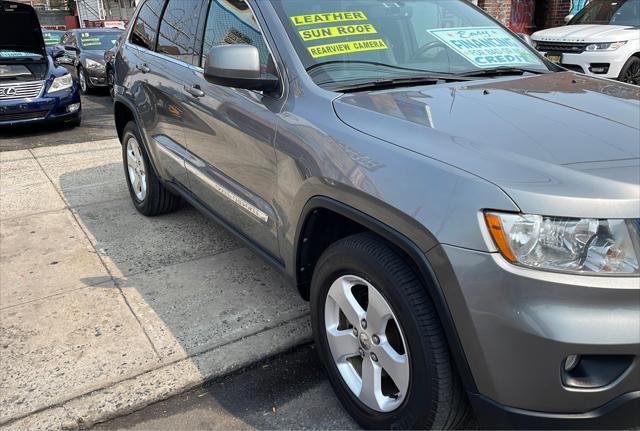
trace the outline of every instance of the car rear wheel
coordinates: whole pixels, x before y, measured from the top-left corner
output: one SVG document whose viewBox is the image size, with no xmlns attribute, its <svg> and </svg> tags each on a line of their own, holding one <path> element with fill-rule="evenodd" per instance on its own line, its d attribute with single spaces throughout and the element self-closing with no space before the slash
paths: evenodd
<svg viewBox="0 0 640 431">
<path fill-rule="evenodd" d="M 458 427 L 465 419 L 469 410 L 465 395 L 451 361 L 446 341 L 435 309 L 424 287 L 414 272 L 398 253 L 377 236 L 370 234 L 358 234 L 339 241 L 328 248 L 320 258 L 313 275 L 311 291 L 311 314 L 316 344 L 334 390 L 348 412 L 365 428 L 403 429 L 426 428 L 444 429 Z"/>
<path fill-rule="evenodd" d="M 139 212 L 147 216 L 155 216 L 173 211 L 179 205 L 180 198 L 172 194 L 157 178 L 149 160 L 148 155 L 142 143 L 136 123 L 130 121 L 123 130 L 122 150 L 125 175 L 129 191 L 134 205 Z"/>
<path fill-rule="evenodd" d="M 618 79 L 623 82 L 635 85 L 640 85 L 640 58 L 634 56 L 629 59 L 625 64 L 622 69 Z"/>
</svg>

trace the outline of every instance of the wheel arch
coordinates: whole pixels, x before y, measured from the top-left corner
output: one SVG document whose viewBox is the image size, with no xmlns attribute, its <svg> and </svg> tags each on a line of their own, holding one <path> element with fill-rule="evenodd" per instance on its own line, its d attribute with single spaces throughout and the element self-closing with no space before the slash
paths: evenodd
<svg viewBox="0 0 640 431">
<path fill-rule="evenodd" d="M 308 200 L 302 212 L 295 239 L 295 273 L 294 277 L 299 291 L 303 298 L 308 299 L 312 273 L 316 263 L 321 254 L 331 243 L 350 235 L 363 232 L 372 232 L 381 238 L 398 252 L 415 271 L 434 304 L 445 333 L 456 368 L 466 390 L 476 393 L 477 389 L 445 297 L 435 272 L 425 253 L 415 242 L 394 228 L 359 210 L 334 199 L 323 196 L 315 196 Z"/>
</svg>

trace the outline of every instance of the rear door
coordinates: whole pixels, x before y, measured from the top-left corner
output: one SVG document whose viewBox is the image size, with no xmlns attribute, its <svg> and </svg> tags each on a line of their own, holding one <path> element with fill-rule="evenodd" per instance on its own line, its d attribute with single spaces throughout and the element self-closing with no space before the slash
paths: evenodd
<svg viewBox="0 0 640 431">
<path fill-rule="evenodd" d="M 278 117 L 284 98 L 247 90 L 225 87 L 208 83 L 200 69 L 191 73 L 185 85 L 194 90 L 186 106 L 188 148 L 191 156 L 186 163 L 193 191 L 198 198 L 251 240 L 273 256 L 278 257 L 276 213 L 273 206 L 276 198 L 276 158 L 274 143 Z M 204 28 L 201 34 L 202 43 L 200 65 L 204 64 L 206 54 L 213 45 L 241 43 L 254 45 L 258 48 L 263 72 L 277 73 L 267 43 L 263 37 L 258 21 L 245 1 L 235 0 L 210 0 L 207 9 L 203 12 Z"/>
</svg>

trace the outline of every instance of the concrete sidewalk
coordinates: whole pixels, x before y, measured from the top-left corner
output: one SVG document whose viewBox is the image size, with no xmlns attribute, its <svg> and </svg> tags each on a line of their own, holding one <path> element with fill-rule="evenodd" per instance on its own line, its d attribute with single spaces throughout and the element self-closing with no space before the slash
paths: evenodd
<svg viewBox="0 0 640 431">
<path fill-rule="evenodd" d="M 130 203 L 121 161 L 121 150 L 117 139 L 0 153 L 0 426 L 17 429 L 85 427 L 135 410 L 311 339 L 306 305 L 296 292 L 256 256 L 238 244 L 225 230 L 188 207 L 170 215 L 149 219 L 138 214 Z"/>
</svg>

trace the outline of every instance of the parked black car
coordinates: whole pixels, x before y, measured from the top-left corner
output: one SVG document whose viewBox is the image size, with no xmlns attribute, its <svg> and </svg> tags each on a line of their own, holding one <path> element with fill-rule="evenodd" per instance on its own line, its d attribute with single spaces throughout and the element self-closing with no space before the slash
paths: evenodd
<svg viewBox="0 0 640 431">
<path fill-rule="evenodd" d="M 65 69 L 57 65 L 55 59 L 64 54 L 59 50 L 46 47 L 36 12 L 31 6 L 11 1 L 0 2 L 0 26 L 2 30 L 0 38 L 0 126 L 11 126 L 19 124 L 30 124 L 34 122 L 55 121 L 75 126 L 80 124 L 81 117 L 81 101 L 77 83 Z"/>
<path fill-rule="evenodd" d="M 77 77 L 82 92 L 86 94 L 99 87 L 107 87 L 107 75 L 104 57 L 105 51 L 113 47 L 123 30 L 116 29 L 94 28 L 68 30 L 61 39 L 59 47 L 65 51 L 65 55 L 60 58 L 60 63 L 64 65 L 70 73 Z"/>
</svg>

